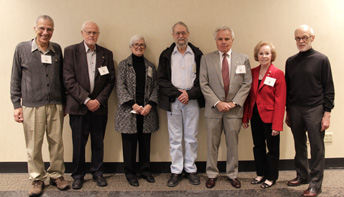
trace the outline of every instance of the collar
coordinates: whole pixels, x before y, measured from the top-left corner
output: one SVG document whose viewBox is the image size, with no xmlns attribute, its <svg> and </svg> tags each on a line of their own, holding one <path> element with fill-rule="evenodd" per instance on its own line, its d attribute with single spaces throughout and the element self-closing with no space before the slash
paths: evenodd
<svg viewBox="0 0 344 197">
<path fill-rule="evenodd" d="M 84 44 L 86 52 L 87 54 L 90 50 L 90 49 L 86 43 L 84 41 Z M 94 52 L 96 52 L 96 44 L 93 51 Z"/>
<path fill-rule="evenodd" d="M 230 57 L 231 57 L 232 49 L 230 49 L 226 54 Z M 220 55 L 221 59 L 222 58 L 224 53 L 220 51 L 218 51 Z"/>
<path fill-rule="evenodd" d="M 187 53 L 194 54 L 190 46 L 188 44 L 185 52 L 185 55 Z M 175 53 L 179 53 L 177 46 L 176 44 L 173 50 L 172 55 L 177 54 Z"/>
<path fill-rule="evenodd" d="M 36 42 L 36 38 L 34 38 L 33 40 L 32 38 L 31 48 L 31 52 L 33 52 L 37 50 L 38 50 L 43 53 L 43 52 L 38 46 Z M 54 48 L 51 42 L 50 41 L 46 52 L 47 53 L 50 51 L 54 52 L 55 54 L 55 52 Z"/>
</svg>

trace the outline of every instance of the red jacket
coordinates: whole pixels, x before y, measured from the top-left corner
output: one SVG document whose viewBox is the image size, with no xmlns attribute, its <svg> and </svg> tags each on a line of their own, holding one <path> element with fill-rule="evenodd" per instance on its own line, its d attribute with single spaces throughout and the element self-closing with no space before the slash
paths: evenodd
<svg viewBox="0 0 344 197">
<path fill-rule="evenodd" d="M 272 64 L 271 64 L 261 82 L 259 88 L 258 85 L 259 72 L 261 66 L 252 69 L 252 84 L 249 95 L 246 100 L 244 106 L 244 110 L 243 123 L 248 123 L 248 119 L 252 119 L 253 108 L 256 103 L 257 105 L 258 111 L 263 122 L 266 123 L 272 123 L 272 130 L 283 131 L 283 122 L 285 110 L 286 98 L 286 86 L 284 74 L 281 70 L 277 68 Z M 271 86 L 264 83 L 267 77 L 274 79 L 276 79 L 275 83 Z"/>
</svg>

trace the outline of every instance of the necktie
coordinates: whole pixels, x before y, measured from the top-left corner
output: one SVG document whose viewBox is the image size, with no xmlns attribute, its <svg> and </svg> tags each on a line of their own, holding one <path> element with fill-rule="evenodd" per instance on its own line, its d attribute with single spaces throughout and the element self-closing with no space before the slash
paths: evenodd
<svg viewBox="0 0 344 197">
<path fill-rule="evenodd" d="M 222 74 L 224 86 L 225 94 L 225 99 L 226 99 L 229 89 L 229 65 L 227 59 L 228 54 L 226 53 L 223 54 L 224 58 L 223 56 L 222 67 Z"/>
</svg>

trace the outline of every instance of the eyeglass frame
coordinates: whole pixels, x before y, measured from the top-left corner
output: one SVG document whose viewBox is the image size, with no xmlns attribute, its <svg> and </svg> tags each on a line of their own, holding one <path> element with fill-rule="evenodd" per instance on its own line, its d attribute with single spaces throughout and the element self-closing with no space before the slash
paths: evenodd
<svg viewBox="0 0 344 197">
<path fill-rule="evenodd" d="M 93 31 L 87 31 L 83 30 L 83 32 L 87 34 L 88 36 L 92 34 L 95 36 L 99 34 L 99 32 Z"/>
<path fill-rule="evenodd" d="M 146 44 L 141 44 L 136 43 L 132 44 L 132 47 L 136 48 L 141 47 L 139 48 L 145 49 L 146 48 Z"/>
<path fill-rule="evenodd" d="M 306 36 L 301 37 L 303 38 L 297 37 L 294 38 L 296 42 L 300 42 L 302 40 L 305 42 L 309 39 L 313 37 L 315 35 L 312 35 L 308 36 L 310 37 Z"/>
</svg>

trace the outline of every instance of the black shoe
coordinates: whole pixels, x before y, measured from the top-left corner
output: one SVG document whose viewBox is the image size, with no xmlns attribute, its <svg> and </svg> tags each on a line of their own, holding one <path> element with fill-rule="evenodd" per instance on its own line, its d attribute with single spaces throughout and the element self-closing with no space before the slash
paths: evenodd
<svg viewBox="0 0 344 197">
<path fill-rule="evenodd" d="M 200 178 L 197 173 L 186 173 L 186 176 L 191 184 L 194 185 L 199 185 L 200 183 Z"/>
<path fill-rule="evenodd" d="M 259 178 L 257 177 L 253 179 L 252 178 L 251 184 L 259 184 L 264 182 L 265 180 L 265 179 L 263 176 L 262 179 L 258 180 L 257 178 Z"/>
<path fill-rule="evenodd" d="M 72 188 L 75 190 L 81 189 L 83 187 L 84 179 L 82 178 L 80 179 L 75 179 L 72 184 Z"/>
<path fill-rule="evenodd" d="M 99 187 L 103 187 L 107 186 L 107 182 L 105 178 L 101 175 L 102 176 L 93 175 L 93 181 L 96 182 Z"/>
<path fill-rule="evenodd" d="M 129 175 L 131 176 L 126 176 L 126 178 L 128 182 L 131 186 L 138 187 L 139 185 L 139 183 L 137 179 L 136 175 Z"/>
<path fill-rule="evenodd" d="M 143 174 L 140 176 L 146 180 L 146 181 L 150 183 L 154 183 L 155 181 L 154 177 L 150 174 Z"/>
<path fill-rule="evenodd" d="M 171 173 L 171 175 L 167 183 L 167 186 L 170 187 L 174 187 L 178 185 L 181 179 L 181 174 L 177 174 Z"/>
<path fill-rule="evenodd" d="M 272 187 L 276 182 L 275 180 L 270 181 L 273 183 L 269 184 L 265 182 L 261 184 L 261 188 L 263 188 L 263 189 Z"/>
</svg>

